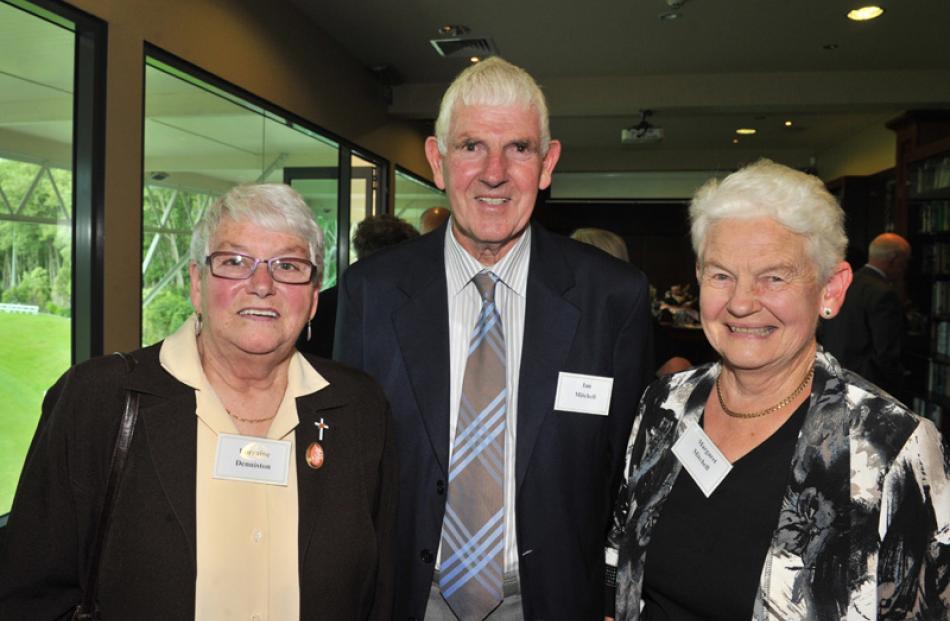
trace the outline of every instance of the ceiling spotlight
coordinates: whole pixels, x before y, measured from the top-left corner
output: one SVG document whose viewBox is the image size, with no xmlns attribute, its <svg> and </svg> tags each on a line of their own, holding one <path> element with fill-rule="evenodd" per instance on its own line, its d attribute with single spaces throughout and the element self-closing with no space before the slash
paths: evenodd
<svg viewBox="0 0 950 621">
<path fill-rule="evenodd" d="M 878 6 L 871 5 L 865 6 L 849 11 L 847 14 L 848 19 L 855 21 L 867 21 L 872 20 L 880 16 L 884 13 L 884 9 Z"/>
<path fill-rule="evenodd" d="M 736 130 L 736 133 L 740 135 L 752 135 L 756 134 L 757 130 L 753 128 L 740 128 Z"/>
<path fill-rule="evenodd" d="M 669 11 L 659 14 L 658 17 L 661 21 L 672 21 L 684 17 L 680 11 L 681 7 L 685 4 L 686 0 L 665 0 L 666 5 L 669 7 Z"/>
<path fill-rule="evenodd" d="M 784 126 L 787 127 L 792 127 L 793 123 L 791 120 L 787 120 L 784 122 Z"/>
<path fill-rule="evenodd" d="M 471 31 L 467 26 L 459 24 L 448 24 L 441 26 L 437 29 L 437 33 L 442 36 L 461 36 Z"/>
<path fill-rule="evenodd" d="M 737 138 L 733 138 L 731 142 L 733 143 L 731 144 L 737 144 L 739 143 L 739 139 Z"/>
<path fill-rule="evenodd" d="M 471 56 L 469 59 L 470 62 L 474 64 L 479 62 L 481 61 L 481 57 L 477 56 Z"/>
</svg>

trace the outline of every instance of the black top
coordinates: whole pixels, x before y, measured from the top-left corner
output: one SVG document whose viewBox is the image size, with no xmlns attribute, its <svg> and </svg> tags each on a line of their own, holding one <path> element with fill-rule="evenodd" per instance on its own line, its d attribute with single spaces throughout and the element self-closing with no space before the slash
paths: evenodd
<svg viewBox="0 0 950 621">
<path fill-rule="evenodd" d="M 733 464 L 733 469 L 707 499 L 685 469 L 680 472 L 665 504 L 647 549 L 644 576 L 643 598 L 645 606 L 641 618 L 646 621 L 729 620 L 750 619 L 768 548 L 777 523 L 795 446 L 808 406 L 807 398 L 779 430 Z"/>
</svg>

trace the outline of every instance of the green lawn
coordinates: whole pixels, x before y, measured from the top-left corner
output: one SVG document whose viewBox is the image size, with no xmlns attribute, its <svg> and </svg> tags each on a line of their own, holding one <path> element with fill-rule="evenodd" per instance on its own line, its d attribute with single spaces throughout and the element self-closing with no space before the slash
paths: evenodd
<svg viewBox="0 0 950 621">
<path fill-rule="evenodd" d="M 0 515 L 9 512 L 21 468 L 38 420 L 44 393 L 70 365 L 70 319 L 49 315 L 25 315 L 0 312 Z"/>
</svg>

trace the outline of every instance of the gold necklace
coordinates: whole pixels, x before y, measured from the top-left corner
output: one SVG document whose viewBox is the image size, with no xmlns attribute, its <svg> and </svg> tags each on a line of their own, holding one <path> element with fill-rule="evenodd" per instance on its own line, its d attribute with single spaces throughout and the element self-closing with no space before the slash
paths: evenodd
<svg viewBox="0 0 950 621">
<path fill-rule="evenodd" d="M 248 423 L 254 423 L 265 422 L 274 419 L 277 415 L 277 413 L 268 417 L 264 418 L 256 418 L 254 419 L 241 417 L 232 413 L 226 409 L 226 413 L 232 418 L 241 422 Z"/>
<path fill-rule="evenodd" d="M 813 365 L 805 376 L 803 380 L 791 394 L 777 404 L 763 410 L 749 413 L 743 413 L 734 411 L 728 408 L 724 400 L 720 386 L 721 373 L 716 379 L 716 390 L 719 403 L 724 413 L 731 417 L 736 418 L 747 419 L 760 417 L 777 411 L 787 406 L 801 393 L 812 378 L 814 374 L 814 367 Z"/>
</svg>

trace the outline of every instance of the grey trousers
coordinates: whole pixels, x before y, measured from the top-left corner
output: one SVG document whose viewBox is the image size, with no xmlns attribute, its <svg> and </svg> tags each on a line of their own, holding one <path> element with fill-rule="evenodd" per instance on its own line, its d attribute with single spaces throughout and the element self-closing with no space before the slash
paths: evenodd
<svg viewBox="0 0 950 621">
<path fill-rule="evenodd" d="M 501 604 L 484 621 L 524 621 L 520 589 L 517 580 L 510 582 L 506 580 L 504 586 L 504 598 Z M 430 589 L 430 593 L 426 610 L 424 621 L 458 621 L 456 617 L 442 596 L 437 584 L 433 583 Z"/>
</svg>

